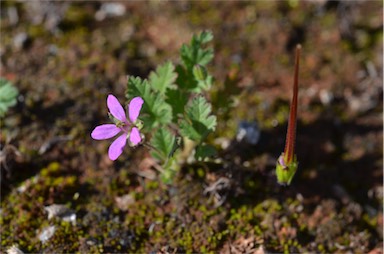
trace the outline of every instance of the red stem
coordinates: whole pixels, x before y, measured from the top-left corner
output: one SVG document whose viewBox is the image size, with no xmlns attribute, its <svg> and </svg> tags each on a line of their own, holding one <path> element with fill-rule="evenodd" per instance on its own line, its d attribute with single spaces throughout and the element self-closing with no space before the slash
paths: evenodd
<svg viewBox="0 0 384 254">
<path fill-rule="evenodd" d="M 298 86 L 299 64 L 301 45 L 297 45 L 296 50 L 295 65 L 295 69 L 293 89 L 293 95 L 290 107 L 290 113 L 289 117 L 285 148 L 284 153 L 285 161 L 287 164 L 292 162 L 294 155 L 296 132 L 297 110 Z"/>
</svg>

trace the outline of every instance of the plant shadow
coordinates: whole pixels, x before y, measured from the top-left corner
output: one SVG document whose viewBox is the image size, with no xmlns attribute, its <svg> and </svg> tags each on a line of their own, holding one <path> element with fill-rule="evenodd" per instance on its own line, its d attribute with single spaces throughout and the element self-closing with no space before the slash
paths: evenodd
<svg viewBox="0 0 384 254">
<path fill-rule="evenodd" d="M 242 189 L 241 193 L 235 191 L 229 200 L 231 207 L 238 207 L 244 205 L 253 206 L 268 198 L 275 198 L 281 201 L 290 198 L 295 198 L 299 193 L 308 200 L 312 201 L 314 204 L 320 200 L 330 198 L 341 200 L 346 197 L 363 205 L 369 204 L 377 207 L 381 205 L 368 199 L 367 193 L 373 186 L 383 186 L 380 164 L 382 158 L 379 152 L 371 149 L 364 152 L 358 159 L 346 159 L 351 148 L 346 145 L 349 138 L 355 137 L 362 138 L 370 133 L 382 131 L 382 126 L 368 126 L 352 121 L 342 123 L 333 119 L 322 118 L 308 125 L 298 122 L 298 132 L 296 146 L 299 168 L 290 186 L 281 186 L 276 182 L 275 169 L 275 161 L 284 149 L 285 135 L 285 125 L 261 132 L 261 137 L 257 145 L 253 145 L 235 142 L 223 153 L 224 157 L 235 162 L 231 163 L 232 167 L 231 173 L 237 187 Z M 251 187 L 247 185 L 247 181 L 254 181 Z M 255 161 L 249 166 L 243 166 L 249 162 Z M 267 159 L 255 159 L 259 157 Z"/>
</svg>

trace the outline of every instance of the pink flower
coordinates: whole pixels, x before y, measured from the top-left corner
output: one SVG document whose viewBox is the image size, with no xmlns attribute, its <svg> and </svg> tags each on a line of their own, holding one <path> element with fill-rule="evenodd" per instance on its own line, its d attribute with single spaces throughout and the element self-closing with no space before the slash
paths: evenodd
<svg viewBox="0 0 384 254">
<path fill-rule="evenodd" d="M 107 98 L 107 104 L 109 111 L 114 118 L 116 118 L 116 124 L 104 124 L 96 127 L 91 133 L 91 137 L 96 140 L 102 140 L 111 138 L 122 132 L 122 134 L 118 138 L 113 141 L 109 148 L 108 154 L 110 159 L 114 161 L 121 155 L 126 144 L 127 138 L 134 145 L 140 144 L 141 140 L 141 136 L 139 130 L 136 126 L 135 123 L 139 115 L 142 105 L 144 101 L 141 97 L 136 97 L 131 100 L 128 107 L 129 119 L 127 119 L 125 112 L 122 106 L 119 102 L 116 97 L 110 94 Z"/>
</svg>

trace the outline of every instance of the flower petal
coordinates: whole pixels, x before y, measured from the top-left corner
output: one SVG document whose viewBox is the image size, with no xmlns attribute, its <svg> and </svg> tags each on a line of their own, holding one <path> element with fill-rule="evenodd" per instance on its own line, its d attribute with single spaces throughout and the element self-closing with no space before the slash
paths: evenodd
<svg viewBox="0 0 384 254">
<path fill-rule="evenodd" d="M 111 94 L 107 96 L 107 105 L 110 112 L 114 117 L 123 122 L 126 122 L 126 117 L 125 112 L 122 106 L 119 102 L 117 98 Z"/>
<path fill-rule="evenodd" d="M 127 138 L 126 139 L 126 134 L 124 134 L 119 137 L 110 145 L 108 153 L 109 154 L 109 158 L 114 161 L 115 160 L 121 155 L 126 144 Z"/>
<path fill-rule="evenodd" d="M 139 128 L 133 127 L 131 131 L 129 139 L 130 139 L 130 141 L 133 145 L 137 145 L 138 144 L 141 142 L 141 138 L 140 133 L 138 129 Z"/>
<path fill-rule="evenodd" d="M 142 98 L 140 97 L 134 97 L 129 104 L 129 117 L 131 122 L 134 123 L 137 119 L 140 113 L 140 111 L 144 102 Z"/>
<path fill-rule="evenodd" d="M 92 131 L 91 136 L 93 139 L 97 140 L 101 140 L 108 139 L 113 137 L 121 131 L 122 130 L 115 125 L 113 124 L 104 124 L 99 126 L 98 126 Z"/>
</svg>

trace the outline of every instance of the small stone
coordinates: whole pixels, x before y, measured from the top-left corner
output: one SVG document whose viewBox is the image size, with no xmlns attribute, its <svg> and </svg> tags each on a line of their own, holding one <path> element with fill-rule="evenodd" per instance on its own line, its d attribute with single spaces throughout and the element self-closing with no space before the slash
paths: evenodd
<svg viewBox="0 0 384 254">
<path fill-rule="evenodd" d="M 12 25 L 16 25 L 19 21 L 19 17 L 17 9 L 15 6 L 10 6 L 7 10 L 7 12 L 10 24 Z"/>
<path fill-rule="evenodd" d="M 28 34 L 24 32 L 19 32 L 13 39 L 13 43 L 14 47 L 18 50 L 24 49 L 28 44 L 30 39 L 29 38 Z"/>
<path fill-rule="evenodd" d="M 123 211 L 127 211 L 130 205 L 134 203 L 135 202 L 135 198 L 130 194 L 126 194 L 126 195 L 119 197 L 115 197 L 115 200 L 118 208 Z"/>
<path fill-rule="evenodd" d="M 321 101 L 323 105 L 327 106 L 328 105 L 332 102 L 333 98 L 333 95 L 331 91 L 324 89 L 322 89 L 319 94 L 320 100 Z"/>
<path fill-rule="evenodd" d="M 255 145 L 258 143 L 260 136 L 260 130 L 256 122 L 251 122 L 241 121 L 239 125 L 236 137 L 236 140 L 239 142 L 244 141 L 250 144 Z"/>
<path fill-rule="evenodd" d="M 55 226 L 47 226 L 49 227 L 45 227 L 41 233 L 40 233 L 38 237 L 41 242 L 44 243 L 47 241 L 54 235 L 56 228 Z"/>
<path fill-rule="evenodd" d="M 69 222 L 76 223 L 76 216 L 75 212 L 64 205 L 52 204 L 54 205 L 47 206 L 44 208 L 48 213 L 48 219 L 50 219 L 54 217 L 58 217 L 64 221 Z"/>
<path fill-rule="evenodd" d="M 220 138 L 215 139 L 214 143 L 217 145 L 219 145 L 223 150 L 227 149 L 230 145 L 231 141 L 230 143 L 230 139 L 224 137 L 220 137 Z"/>
<path fill-rule="evenodd" d="M 95 17 L 96 20 L 101 21 L 108 17 L 112 17 L 123 16 L 126 12 L 126 8 L 123 4 L 119 3 L 105 3 L 101 5 L 100 9 L 96 12 Z"/>
<path fill-rule="evenodd" d="M 21 251 L 16 245 L 12 245 L 8 250 L 7 248 L 7 254 L 23 254 L 25 253 Z"/>
</svg>

